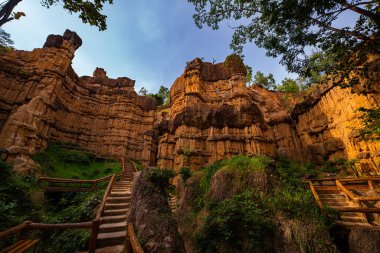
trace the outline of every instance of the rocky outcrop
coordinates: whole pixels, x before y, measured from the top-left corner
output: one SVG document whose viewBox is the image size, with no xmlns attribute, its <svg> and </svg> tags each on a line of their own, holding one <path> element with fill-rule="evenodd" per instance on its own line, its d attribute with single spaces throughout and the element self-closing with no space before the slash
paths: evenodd
<svg viewBox="0 0 380 253">
<path fill-rule="evenodd" d="M 235 56 L 230 56 L 222 63 L 214 64 L 195 59 L 188 64 L 183 74 L 175 80 L 170 91 L 171 105 L 163 111 L 156 112 L 155 100 L 144 96 L 138 96 L 134 90 L 135 81 L 125 77 L 114 79 L 108 77 L 105 69 L 97 68 L 92 76 L 78 77 L 71 66 L 75 51 L 83 42 L 75 32 L 66 31 L 64 35 L 50 35 L 43 48 L 30 51 L 11 51 L 0 57 L 0 150 L 6 150 L 19 171 L 34 167 L 29 156 L 46 146 L 48 139 L 80 144 L 83 148 L 102 156 L 118 157 L 124 154 L 141 161 L 146 165 L 151 164 L 178 169 L 186 165 L 194 169 L 239 154 L 264 154 L 272 157 L 281 156 L 300 161 L 318 161 L 341 158 L 358 159 L 357 168 L 364 173 L 379 173 L 377 166 L 380 162 L 380 141 L 363 141 L 357 132 L 362 126 L 360 108 L 379 108 L 380 103 L 378 71 L 380 67 L 380 60 L 373 56 L 367 67 L 369 71 L 367 81 L 360 77 L 353 89 L 329 85 L 319 87 L 291 110 L 283 94 L 263 89 L 257 86 L 246 87 L 246 70 L 241 60 Z"/>
<path fill-rule="evenodd" d="M 169 205 L 168 200 L 163 191 L 159 190 L 148 178 L 148 170 L 146 169 L 137 174 L 133 182 L 132 195 L 132 201 L 129 215 L 128 222 L 133 224 L 137 232 L 137 236 L 142 242 L 144 252 L 151 253 L 184 253 L 185 251 L 184 245 L 181 237 L 178 231 L 177 223 L 172 214 Z"/>
<path fill-rule="evenodd" d="M 231 65 L 224 63 L 217 64 L 203 63 L 199 58 L 189 63 L 181 77 L 176 80 L 170 90 L 171 106 L 169 111 L 158 113 L 155 126 L 159 133 L 158 159 L 157 164 L 162 167 L 180 168 L 187 165 L 194 169 L 241 153 L 250 154 L 263 154 L 271 156 L 281 156 L 300 161 L 318 161 L 341 158 L 352 159 L 359 159 L 358 169 L 367 170 L 377 173 L 377 165 L 380 160 L 380 142 L 364 142 L 358 135 L 358 129 L 362 128 L 360 107 L 371 108 L 378 108 L 380 104 L 379 93 L 365 94 L 354 93 L 348 88 L 344 89 L 330 85 L 322 86 L 315 90 L 290 112 L 286 109 L 288 102 L 284 100 L 281 93 L 265 90 L 257 86 L 245 87 L 245 71 L 230 72 Z"/>
<path fill-rule="evenodd" d="M 83 148 L 99 155 L 117 157 L 125 154 L 143 161 L 146 165 L 154 162 L 156 154 L 154 137 L 150 132 L 153 126 L 155 113 L 155 100 L 146 97 L 138 96 L 134 90 L 134 81 L 126 77 L 114 79 L 108 78 L 105 71 L 101 69 L 96 69 L 93 77 L 78 77 L 70 66 L 76 49 L 81 45 L 82 41 L 76 33 L 67 30 L 63 36 L 57 35 L 50 35 L 42 49 L 36 49 L 30 52 L 22 51 L 11 51 L 0 58 L 0 147 L 8 152 L 8 160 L 15 162 L 15 169 L 19 171 L 30 171 L 34 165 L 29 157 L 39 150 L 45 147 L 48 140 L 55 140 L 64 142 L 80 144 Z"/>
</svg>

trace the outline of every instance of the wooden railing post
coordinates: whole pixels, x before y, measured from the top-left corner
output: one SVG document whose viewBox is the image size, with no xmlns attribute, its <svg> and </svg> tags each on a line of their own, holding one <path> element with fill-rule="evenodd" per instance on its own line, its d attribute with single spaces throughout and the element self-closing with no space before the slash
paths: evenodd
<svg viewBox="0 0 380 253">
<path fill-rule="evenodd" d="M 323 208 L 323 205 L 320 199 L 318 194 L 315 189 L 312 181 L 309 181 L 309 186 L 312 193 L 317 203 L 320 208 Z"/>
<path fill-rule="evenodd" d="M 89 245 L 89 249 L 88 253 L 95 253 L 96 247 L 96 242 L 99 230 L 100 223 L 100 219 L 94 219 L 92 222 L 92 227 L 90 240 Z"/>
<path fill-rule="evenodd" d="M 375 188 L 374 185 L 373 181 L 370 179 L 369 178 L 368 183 L 370 189 L 374 189 Z"/>
</svg>

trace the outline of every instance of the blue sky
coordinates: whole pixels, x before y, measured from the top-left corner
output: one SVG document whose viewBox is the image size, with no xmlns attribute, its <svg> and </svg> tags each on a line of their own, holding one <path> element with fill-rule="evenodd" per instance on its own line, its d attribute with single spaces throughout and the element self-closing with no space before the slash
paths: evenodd
<svg viewBox="0 0 380 253">
<path fill-rule="evenodd" d="M 92 75 L 93 70 L 97 67 L 102 67 L 107 71 L 107 75 L 113 78 L 125 76 L 136 80 L 135 90 L 138 91 L 143 85 L 151 92 L 157 92 L 161 84 L 169 88 L 176 78 L 182 74 L 187 62 L 197 57 L 201 57 L 210 62 L 214 59 L 218 62 L 223 61 L 227 55 L 232 53 L 229 46 L 233 30 L 226 25 L 215 31 L 206 27 L 199 29 L 195 26 L 192 16 L 194 12 L 194 7 L 185 0 L 145 0 L 131 1 L 115 0 L 113 5 L 107 5 L 103 12 L 108 16 L 107 22 L 108 26 L 107 31 L 99 32 L 97 27 L 93 27 L 87 24 L 83 24 L 76 14 L 71 15 L 60 6 L 56 6 L 49 9 L 42 7 L 39 1 L 28 1 L 24 0 L 16 7 L 16 11 L 26 12 L 26 16 L 19 20 L 10 22 L 2 27 L 10 33 L 15 43 L 15 48 L 22 50 L 30 50 L 42 47 L 48 34 L 63 34 L 66 28 L 77 32 L 83 40 L 83 46 L 77 50 L 73 63 L 73 67 L 78 75 Z M 284 67 L 279 64 L 278 59 L 266 58 L 264 49 L 259 49 L 253 44 L 245 45 L 245 63 L 253 67 L 253 72 L 260 70 L 265 74 L 272 73 L 278 83 L 285 77 L 295 77 L 295 75 L 287 73 Z"/>
</svg>

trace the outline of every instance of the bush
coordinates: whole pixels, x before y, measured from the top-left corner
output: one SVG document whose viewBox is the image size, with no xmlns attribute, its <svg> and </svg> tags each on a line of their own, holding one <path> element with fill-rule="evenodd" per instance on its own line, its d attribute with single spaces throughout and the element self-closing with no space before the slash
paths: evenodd
<svg viewBox="0 0 380 253">
<path fill-rule="evenodd" d="M 147 175 L 150 182 L 151 181 L 158 189 L 166 194 L 168 194 L 174 191 L 175 187 L 170 183 L 170 180 L 176 176 L 177 174 L 174 170 L 170 169 L 165 169 L 154 168 L 150 169 Z"/>
<path fill-rule="evenodd" d="M 85 153 L 81 152 L 66 150 L 62 150 L 59 154 L 61 160 L 67 163 L 79 164 L 83 165 L 87 165 L 90 163 L 90 159 L 89 158 Z"/>
<path fill-rule="evenodd" d="M 191 176 L 191 172 L 190 168 L 186 167 L 182 167 L 179 172 L 179 173 L 181 176 L 183 182 L 186 182 Z"/>
<path fill-rule="evenodd" d="M 26 220 L 33 218 L 39 218 L 35 216 L 35 208 L 31 201 L 29 190 L 31 188 L 34 178 L 30 176 L 25 177 L 16 175 L 12 173 L 12 166 L 0 159 L 0 212 L 1 216 L 0 223 L 0 231 L 8 229 L 21 223 Z M 4 248 L 5 244 L 10 244 L 13 238 L 9 237 L 4 240 L 5 241 L 0 241 L 0 248 Z"/>
<path fill-rule="evenodd" d="M 196 236 L 196 241 L 198 249 L 202 252 L 258 252 L 262 249 L 267 248 L 265 242 L 267 238 L 271 233 L 273 224 L 270 219 L 269 211 L 265 206 L 265 198 L 259 193 L 254 193 L 248 191 L 225 200 L 220 203 L 216 203 L 212 206 L 202 229 Z"/>
<path fill-rule="evenodd" d="M 253 157 L 251 157 L 244 155 L 240 155 L 224 161 L 222 164 L 224 166 L 228 169 L 245 170 L 249 171 L 250 170 L 254 170 L 263 172 L 268 167 L 272 160 L 269 157 L 265 156 L 258 155 Z"/>
</svg>

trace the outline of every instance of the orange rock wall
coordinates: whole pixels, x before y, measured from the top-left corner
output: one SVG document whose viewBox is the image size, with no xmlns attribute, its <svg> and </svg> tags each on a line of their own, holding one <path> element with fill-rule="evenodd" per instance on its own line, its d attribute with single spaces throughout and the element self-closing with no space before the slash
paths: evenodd
<svg viewBox="0 0 380 253">
<path fill-rule="evenodd" d="M 264 154 L 270 156 L 282 156 L 301 161 L 319 161 L 339 158 L 358 159 L 358 170 L 377 172 L 380 161 L 380 142 L 364 142 L 357 133 L 361 126 L 359 107 L 378 108 L 380 104 L 378 83 L 372 81 L 369 95 L 359 95 L 348 89 L 327 86 L 318 88 L 290 112 L 288 103 L 280 93 L 265 90 L 257 86 L 246 87 L 245 80 L 246 71 L 244 65 L 236 59 L 217 64 L 205 63 L 198 59 L 190 62 L 181 76 L 176 79 L 170 90 L 171 103 L 169 108 L 156 112 L 155 101 L 148 97 L 138 96 L 134 90 L 134 81 L 127 78 L 109 79 L 103 69 L 96 69 L 92 77 L 78 77 L 71 66 L 75 51 L 81 44 L 80 37 L 69 31 L 62 36 L 50 35 L 43 48 L 31 52 L 19 51 L 9 52 L 0 58 L 0 151 L 6 151 L 9 160 L 14 162 L 17 171 L 33 171 L 34 165 L 30 156 L 46 146 L 48 140 L 80 144 L 82 148 L 102 156 L 118 157 L 123 155 L 140 160 L 145 164 L 178 169 L 186 165 L 195 169 L 238 154 Z M 370 76 L 377 77 L 378 67 L 374 67 Z"/>
<path fill-rule="evenodd" d="M 108 79 L 103 70 L 99 69 L 94 73 L 95 77 L 78 77 L 71 68 L 71 64 L 76 48 L 70 37 L 61 43 L 40 49 L 36 49 L 31 52 L 19 51 L 10 52 L 0 58 L 0 147 L 6 151 L 9 160 L 15 162 L 15 169 L 21 172 L 33 170 L 34 165 L 30 158 L 32 154 L 46 146 L 48 140 L 52 140 L 80 144 L 83 148 L 99 155 L 117 157 L 124 154 L 142 161 L 147 165 L 155 162 L 156 148 L 152 129 L 155 115 L 155 102 L 149 98 L 138 96 L 134 90 L 134 81 L 127 78 Z"/>
<path fill-rule="evenodd" d="M 211 164 L 217 160 L 223 159 L 239 154 L 264 154 L 270 156 L 281 156 L 300 161 L 320 161 L 339 158 L 352 159 L 359 159 L 357 166 L 359 170 L 370 170 L 377 173 L 380 160 L 380 142 L 368 142 L 361 140 L 357 132 L 361 126 L 359 107 L 379 108 L 379 94 L 359 95 L 348 89 L 334 88 L 326 86 L 314 91 L 308 98 L 308 103 L 300 103 L 291 113 L 286 109 L 288 102 L 284 101 L 280 93 L 268 91 L 256 86 L 252 87 L 245 87 L 244 75 L 237 73 L 215 80 L 206 74 L 220 71 L 220 65 L 212 67 L 206 65 L 207 71 L 203 71 L 206 64 L 197 59 L 189 64 L 182 76 L 177 79 L 171 88 L 171 109 L 157 114 L 156 127 L 160 133 L 158 151 L 157 164 L 162 167 L 170 167 L 178 169 L 184 166 L 189 166 L 193 169 Z M 231 109 L 220 112 L 223 107 Z M 211 123 L 215 118 L 220 118 L 215 122 Z"/>
</svg>

